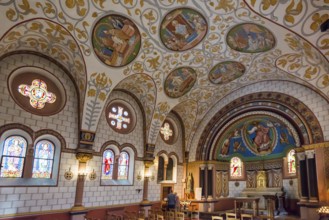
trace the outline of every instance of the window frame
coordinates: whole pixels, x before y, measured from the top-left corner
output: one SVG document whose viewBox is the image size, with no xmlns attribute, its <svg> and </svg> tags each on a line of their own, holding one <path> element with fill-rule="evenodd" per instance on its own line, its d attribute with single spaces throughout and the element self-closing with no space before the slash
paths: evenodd
<svg viewBox="0 0 329 220">
<path fill-rule="evenodd" d="M 245 168 L 243 160 L 239 157 L 237 156 L 233 156 L 229 161 L 229 180 L 245 180 Z M 241 176 L 232 176 L 231 173 L 231 165 L 233 158 L 238 158 L 240 161 L 241 165 L 240 170 L 241 168 Z"/>
</svg>

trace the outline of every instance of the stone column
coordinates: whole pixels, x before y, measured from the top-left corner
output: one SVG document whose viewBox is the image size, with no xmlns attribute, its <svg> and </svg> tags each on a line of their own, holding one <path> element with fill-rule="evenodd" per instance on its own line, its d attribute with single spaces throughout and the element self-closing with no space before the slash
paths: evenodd
<svg viewBox="0 0 329 220">
<path fill-rule="evenodd" d="M 79 164 L 79 168 L 77 182 L 75 198 L 75 202 L 73 207 L 71 208 L 71 212 L 81 211 L 85 210 L 85 207 L 81 204 L 83 204 L 83 195 L 85 179 L 86 175 L 87 175 L 86 170 L 86 163 L 94 156 L 90 153 L 78 152 L 76 155 L 77 160 L 78 158 Z"/>
<path fill-rule="evenodd" d="M 144 162 L 144 167 L 145 165 L 144 171 L 144 175 L 143 192 L 143 199 L 140 204 L 141 205 L 143 206 L 147 206 L 151 205 L 149 200 L 148 199 L 148 190 L 149 178 L 148 174 L 149 176 L 149 169 L 152 164 L 153 166 L 153 161 L 147 161 L 149 160 L 145 161 Z"/>
<path fill-rule="evenodd" d="M 34 158 L 34 148 L 32 144 L 30 144 L 29 146 L 28 144 L 25 160 L 25 164 L 23 173 L 23 177 L 26 178 L 32 178 L 32 174 Z"/>
<path fill-rule="evenodd" d="M 309 196 L 308 189 L 308 177 L 305 152 L 297 152 L 298 161 L 299 169 L 298 168 L 299 174 L 299 182 L 300 188 L 299 186 L 300 197 L 300 201 L 304 202 L 308 201 Z"/>
<path fill-rule="evenodd" d="M 207 200 L 213 200 L 213 195 L 214 189 L 213 191 L 214 185 L 214 174 L 213 170 L 214 165 L 212 164 L 208 164 L 207 169 L 208 167 L 207 171 L 208 175 L 207 176 Z"/>
<path fill-rule="evenodd" d="M 318 202 L 318 194 L 317 179 L 316 170 L 315 151 L 313 150 L 307 150 L 305 152 L 307 160 L 306 164 L 307 168 L 308 182 L 309 202 Z"/>
<path fill-rule="evenodd" d="M 168 161 L 164 160 L 164 165 L 163 176 L 163 180 L 166 180 L 167 176 L 167 171 Z"/>
<path fill-rule="evenodd" d="M 200 165 L 200 179 L 199 177 L 200 182 L 199 185 L 202 189 L 201 197 L 203 198 L 207 198 L 205 197 L 206 195 L 206 174 L 205 169 L 206 165 L 205 164 L 201 164 L 203 165 Z"/>
</svg>

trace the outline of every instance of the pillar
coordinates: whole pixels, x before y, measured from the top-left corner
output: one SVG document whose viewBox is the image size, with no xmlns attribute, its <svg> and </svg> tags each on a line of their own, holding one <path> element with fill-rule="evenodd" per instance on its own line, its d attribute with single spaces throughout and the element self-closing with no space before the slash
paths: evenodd
<svg viewBox="0 0 329 220">
<path fill-rule="evenodd" d="M 307 159 L 306 160 L 308 183 L 309 201 L 310 202 L 318 202 L 318 196 L 317 179 L 316 170 L 315 151 L 313 150 L 306 150 L 305 153 Z"/>
<path fill-rule="evenodd" d="M 206 165 L 205 164 L 201 164 L 203 165 L 200 165 L 200 171 L 199 186 L 202 188 L 201 193 L 201 198 L 206 198 L 206 174 L 205 169 Z"/>
<path fill-rule="evenodd" d="M 143 192 L 143 199 L 140 204 L 142 206 L 149 206 L 151 205 L 149 200 L 148 199 L 148 192 L 149 178 L 149 169 L 152 164 L 153 166 L 153 160 L 151 161 L 148 160 L 144 161 L 144 175 Z"/>
<path fill-rule="evenodd" d="M 298 172 L 299 170 L 299 182 L 300 188 L 299 186 L 300 196 L 300 201 L 304 202 L 308 201 L 309 196 L 308 191 L 308 182 L 307 169 L 305 152 L 297 152 L 298 161 L 299 167 Z"/>
<path fill-rule="evenodd" d="M 208 164 L 207 167 L 207 200 L 213 200 L 213 195 L 214 189 L 213 191 L 214 185 L 214 174 L 213 172 L 214 168 L 213 170 L 214 165 L 212 164 Z"/>
</svg>

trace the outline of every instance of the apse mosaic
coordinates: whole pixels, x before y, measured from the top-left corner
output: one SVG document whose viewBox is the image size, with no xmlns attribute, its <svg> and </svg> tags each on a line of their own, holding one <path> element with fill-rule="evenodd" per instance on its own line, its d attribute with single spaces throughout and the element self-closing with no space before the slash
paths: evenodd
<svg viewBox="0 0 329 220">
<path fill-rule="evenodd" d="M 103 154 L 103 159 L 102 170 L 101 179 L 112 179 L 113 173 L 114 158 L 114 154 L 112 150 L 108 149 L 109 150 L 105 150 Z"/>
<path fill-rule="evenodd" d="M 117 15 L 109 15 L 100 19 L 95 26 L 93 30 L 92 36 L 92 40 L 94 51 L 98 58 L 104 63 L 112 67 L 117 67 L 124 66 L 128 64 L 134 60 L 138 54 L 141 46 L 141 36 L 138 29 L 134 23 L 129 19 L 123 16 Z"/>
<path fill-rule="evenodd" d="M 204 17 L 198 12 L 192 9 L 186 8 L 179 8 L 181 9 L 176 9 L 168 13 L 164 19 L 161 24 L 160 36 L 161 40 L 166 47 L 171 50 L 176 51 L 184 51 L 192 48 L 202 41 L 207 32 L 208 25 Z"/>
<path fill-rule="evenodd" d="M 250 116 L 244 117 L 228 126 L 220 137 L 217 143 L 216 154 L 217 159 L 221 160 L 227 158 L 227 159 L 234 155 L 241 155 L 246 160 L 252 160 L 257 156 L 263 156 L 268 159 L 282 157 L 287 147 L 295 147 L 296 143 L 290 127 L 284 122 L 278 118 L 268 115 L 254 115 Z"/>
<path fill-rule="evenodd" d="M 191 90 L 196 81 L 197 75 L 194 69 L 193 69 L 189 67 L 182 67 L 170 72 L 166 79 L 164 86 L 165 92 L 169 97 L 173 98 L 177 98 L 182 96 Z"/>
<path fill-rule="evenodd" d="M 53 164 L 54 154 L 54 146 L 51 142 L 44 140 L 39 142 L 38 142 L 35 149 L 34 161 L 32 175 L 33 178 L 51 178 Z"/>
<path fill-rule="evenodd" d="M 263 52 L 267 51 L 271 49 L 275 46 L 275 39 L 272 33 L 266 28 L 258 24 L 246 23 L 237 25 L 230 30 L 227 35 L 227 43 L 231 48 L 240 52 L 251 53 Z"/>
<path fill-rule="evenodd" d="M 21 84 L 18 88 L 19 93 L 23 95 L 24 96 L 29 97 L 30 101 L 30 104 L 33 108 L 40 109 L 44 108 L 45 104 L 48 103 L 54 103 L 56 100 L 56 95 L 51 92 L 47 90 L 47 84 L 43 81 L 39 79 L 36 79 L 32 81 L 31 85 Z"/>
<path fill-rule="evenodd" d="M 212 68 L 209 74 L 209 79 L 212 83 L 217 84 L 224 84 L 232 81 L 238 78 L 244 74 L 245 70 L 246 70 L 244 65 L 238 62 L 232 61 L 225 61 L 227 62 L 223 62 L 219 63 Z"/>
<path fill-rule="evenodd" d="M 27 143 L 25 139 L 23 137 L 19 136 L 11 136 L 5 140 L 2 155 L 0 171 L 0 177 L 18 178 L 22 177 L 22 174 L 23 170 L 26 151 L 27 147 Z"/>
</svg>

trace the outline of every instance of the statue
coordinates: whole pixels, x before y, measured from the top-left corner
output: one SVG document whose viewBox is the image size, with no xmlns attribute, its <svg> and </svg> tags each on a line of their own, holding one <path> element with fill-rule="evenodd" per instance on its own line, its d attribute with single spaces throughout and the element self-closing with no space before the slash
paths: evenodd
<svg viewBox="0 0 329 220">
<path fill-rule="evenodd" d="M 194 197 L 194 181 L 193 174 L 191 173 L 189 173 L 187 181 L 186 193 L 187 199 L 193 199 Z"/>
</svg>

